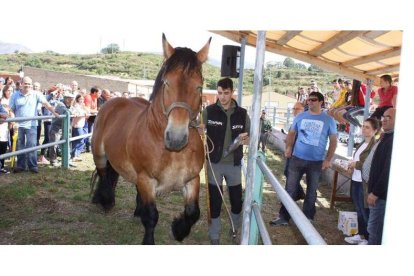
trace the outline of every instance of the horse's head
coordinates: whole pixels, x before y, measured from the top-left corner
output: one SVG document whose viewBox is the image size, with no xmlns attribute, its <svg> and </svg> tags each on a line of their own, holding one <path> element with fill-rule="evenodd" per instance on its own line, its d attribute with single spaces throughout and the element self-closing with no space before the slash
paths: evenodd
<svg viewBox="0 0 414 276">
<path fill-rule="evenodd" d="M 187 48 L 173 48 L 168 42 L 163 33 L 163 48 L 165 59 L 166 59 L 155 81 L 154 90 L 150 100 L 154 99 L 158 94 L 161 98 L 159 100 L 163 112 L 167 118 L 167 126 L 164 132 L 164 143 L 167 149 L 171 150 L 178 151 L 185 147 L 188 143 L 189 127 L 194 124 L 201 107 L 203 82 L 202 71 L 202 64 L 207 60 L 209 47 L 211 38 L 201 50 L 197 53 Z"/>
</svg>

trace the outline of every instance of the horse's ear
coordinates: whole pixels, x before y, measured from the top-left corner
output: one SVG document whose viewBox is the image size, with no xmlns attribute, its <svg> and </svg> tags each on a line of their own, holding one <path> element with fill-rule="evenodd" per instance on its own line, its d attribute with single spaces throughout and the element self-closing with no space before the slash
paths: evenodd
<svg viewBox="0 0 414 276">
<path fill-rule="evenodd" d="M 197 53 L 197 57 L 200 62 L 203 63 L 207 60 L 208 56 L 209 48 L 212 37 L 210 37 L 210 38 L 204 47 Z"/>
<path fill-rule="evenodd" d="M 165 34 L 163 33 L 162 37 L 162 41 L 164 56 L 167 59 L 172 56 L 175 50 L 174 49 L 169 43 L 166 38 Z"/>
</svg>

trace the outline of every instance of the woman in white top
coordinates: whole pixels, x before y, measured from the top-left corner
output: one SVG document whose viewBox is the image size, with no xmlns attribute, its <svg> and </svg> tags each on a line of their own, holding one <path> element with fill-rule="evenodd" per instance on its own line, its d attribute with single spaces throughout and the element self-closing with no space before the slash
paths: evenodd
<svg viewBox="0 0 414 276">
<path fill-rule="evenodd" d="M 349 165 L 349 169 L 352 173 L 351 186 L 351 195 L 357 215 L 358 221 L 358 234 L 351 237 L 346 237 L 345 241 L 351 244 L 355 244 L 364 245 L 368 244 L 368 238 L 367 225 L 369 214 L 369 210 L 365 203 L 366 201 L 366 189 L 365 189 L 361 174 L 362 166 L 365 160 L 369 154 L 373 146 L 376 142 L 375 136 L 381 127 L 379 121 L 374 118 L 369 118 L 364 121 L 362 128 L 362 134 L 365 139 L 356 149 L 353 160 Z"/>
<path fill-rule="evenodd" d="M 8 147 L 10 143 L 9 144 L 10 131 L 9 131 L 11 124 L 6 122 L 0 124 L 0 155 L 6 153 Z M 13 91 L 13 87 L 10 85 L 5 85 L 2 90 L 2 96 L 0 100 L 0 103 L 6 111 L 9 111 L 9 116 L 11 115 L 9 107 L 9 100 L 11 95 Z M 1 158 L 0 163 L 0 173 L 5 173 L 3 174 L 10 173 L 4 167 L 5 160 Z"/>
<path fill-rule="evenodd" d="M 75 102 L 72 108 L 72 113 L 75 117 L 72 118 L 72 137 L 79 136 L 85 134 L 84 129 L 85 122 L 86 118 L 86 114 L 88 114 L 88 110 L 84 103 L 84 97 L 79 93 L 75 98 Z M 79 157 L 84 147 L 84 139 L 79 139 L 72 142 L 72 148 L 71 157 L 73 161 L 80 161 L 83 160 Z"/>
</svg>

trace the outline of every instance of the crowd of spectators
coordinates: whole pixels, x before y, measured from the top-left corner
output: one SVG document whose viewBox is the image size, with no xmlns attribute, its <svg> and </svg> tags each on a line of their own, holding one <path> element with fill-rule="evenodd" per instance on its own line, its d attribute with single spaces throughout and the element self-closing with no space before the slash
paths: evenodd
<svg viewBox="0 0 414 276">
<path fill-rule="evenodd" d="M 59 115 L 64 115 L 68 109 L 72 116 L 71 121 L 71 136 L 75 137 L 91 132 L 96 115 L 102 105 L 109 100 L 116 97 L 130 98 L 128 92 L 121 93 L 107 89 L 102 90 L 98 87 L 91 87 L 89 94 L 86 88 L 81 88 L 75 80 L 68 85 L 60 83 L 42 90 L 41 83 L 33 82 L 31 78 L 26 76 L 20 81 L 14 82 L 13 78 L 0 79 L 1 102 L 0 119 L 0 155 L 13 150 L 13 143 L 15 143 L 15 150 L 20 150 L 38 145 L 61 140 L 63 118 L 59 118 Z M 11 171 L 18 173 L 28 170 L 34 173 L 38 173 L 38 164 L 47 164 L 58 166 L 57 157 L 61 155 L 59 145 L 41 149 L 39 153 L 35 151 L 17 156 L 17 161 L 13 168 L 6 168 L 4 159 L 0 160 L 0 174 L 7 174 Z M 75 166 L 71 161 L 81 161 L 81 153 L 90 151 L 91 147 L 89 138 L 75 140 L 71 143 L 70 164 Z M 32 120 L 17 122 L 4 122 L 4 119 L 12 117 L 29 117 L 42 116 L 48 116 L 55 115 L 54 119 Z"/>
<path fill-rule="evenodd" d="M 377 92 L 379 96 L 379 102 L 378 106 L 373 105 L 372 99 L 375 95 L 375 91 L 367 91 L 366 85 L 357 80 L 347 80 L 337 79 L 332 82 L 334 90 L 324 95 L 317 91 L 316 83 L 311 83 L 307 93 L 303 87 L 299 87 L 295 106 L 306 111 L 302 113 L 296 112 L 294 121 L 287 136 L 285 153 L 286 161 L 285 173 L 286 179 L 286 190 L 292 199 L 296 201 L 303 199 L 303 211 L 306 217 L 313 223 L 316 211 L 314 205 L 321 171 L 328 168 L 336 147 L 337 131 L 340 125 L 351 124 L 361 128 L 364 141 L 357 145 L 353 158 L 349 165 L 348 169 L 351 176 L 351 194 L 358 220 L 358 234 L 345 238 L 346 243 L 361 245 L 377 245 L 382 243 L 382 237 L 393 143 L 393 138 L 396 109 L 397 86 L 393 85 L 393 81 L 390 75 L 382 75 L 380 79 L 380 87 Z M 269 223 L 274 226 L 289 225 L 290 215 L 282 204 L 277 217 Z M 362 122 L 366 97 L 370 99 L 370 110 L 372 114 Z M 306 173 L 306 192 L 303 191 L 299 182 Z M 327 137 L 330 143 L 326 152 Z"/>
</svg>

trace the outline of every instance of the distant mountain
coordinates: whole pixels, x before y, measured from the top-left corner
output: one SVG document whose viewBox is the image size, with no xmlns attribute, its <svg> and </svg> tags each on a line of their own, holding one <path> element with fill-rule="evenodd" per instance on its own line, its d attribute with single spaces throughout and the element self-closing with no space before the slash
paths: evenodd
<svg viewBox="0 0 414 276">
<path fill-rule="evenodd" d="M 8 54 L 13 53 L 17 51 L 19 52 L 32 53 L 32 51 L 28 48 L 24 46 L 19 44 L 9 43 L 4 42 L 0 41 L 0 54 Z"/>
</svg>

